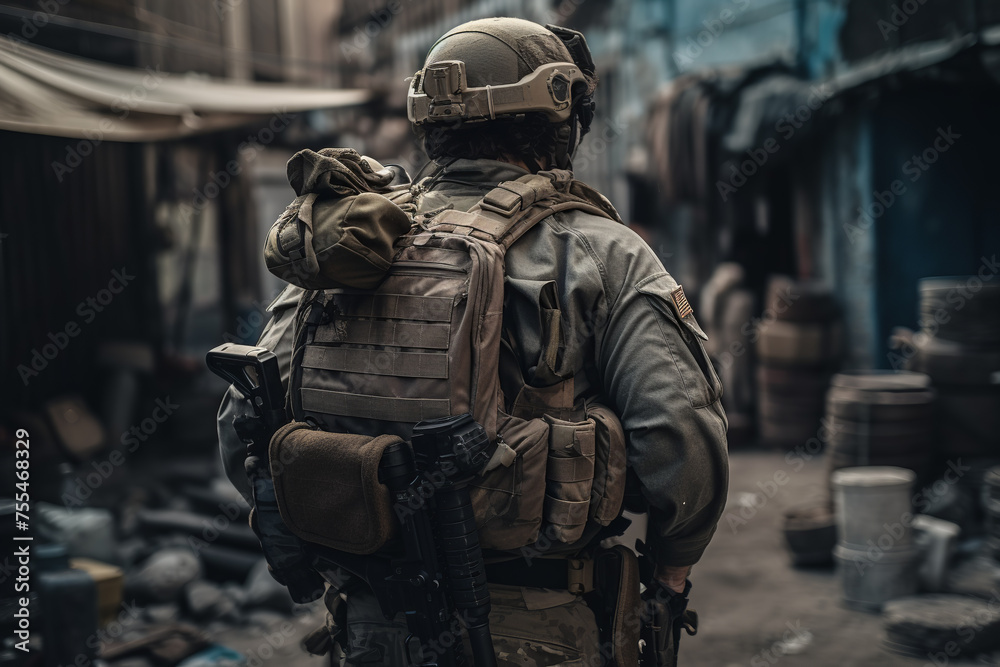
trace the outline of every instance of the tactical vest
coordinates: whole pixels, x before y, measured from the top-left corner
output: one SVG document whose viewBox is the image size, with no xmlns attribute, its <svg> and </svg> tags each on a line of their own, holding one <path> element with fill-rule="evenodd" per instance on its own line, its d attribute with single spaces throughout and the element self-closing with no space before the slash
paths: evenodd
<svg viewBox="0 0 1000 667">
<path fill-rule="evenodd" d="M 469 412 L 499 445 L 484 474 L 473 482 L 471 493 L 483 548 L 511 551 L 544 540 L 568 549 L 585 543 L 620 515 L 625 490 L 626 460 L 624 432 L 616 415 L 608 408 L 593 402 L 575 403 L 572 377 L 548 388 L 525 385 L 509 342 L 502 339 L 505 252 L 538 222 L 559 211 L 576 210 L 619 220 L 608 201 L 564 171 L 552 170 L 501 183 L 468 212 L 449 210 L 415 217 L 411 230 L 394 241 L 394 254 L 383 279 L 373 288 L 339 287 L 309 290 L 301 299 L 295 317 L 294 349 L 287 399 L 293 419 L 328 433 L 409 438 L 416 422 Z M 295 465 L 283 467 L 281 485 L 292 488 Z M 405 210 L 409 206 L 409 191 L 388 195 Z M 289 516 L 293 532 L 305 522 Z M 344 549 L 344 542 L 333 537 L 329 544 Z M 544 353 L 555 355 L 556 339 Z M 305 539 L 321 541 L 313 531 Z M 553 328 L 558 333 L 558 309 Z"/>
</svg>

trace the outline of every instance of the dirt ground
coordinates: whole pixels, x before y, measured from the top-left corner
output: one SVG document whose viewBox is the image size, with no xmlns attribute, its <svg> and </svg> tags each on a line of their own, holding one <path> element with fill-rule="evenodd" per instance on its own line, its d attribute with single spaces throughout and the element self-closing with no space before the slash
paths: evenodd
<svg viewBox="0 0 1000 667">
<path fill-rule="evenodd" d="M 922 659 L 896 655 L 882 648 L 882 626 L 880 616 L 847 609 L 841 603 L 841 587 L 833 569 L 797 569 L 790 567 L 779 525 L 783 510 L 808 500 L 825 498 L 825 467 L 821 456 L 795 472 L 785 461 L 783 453 L 759 451 L 731 452 L 731 482 L 728 509 L 708 550 L 692 576 L 693 586 L 691 604 L 700 614 L 700 631 L 696 637 L 685 637 L 681 643 L 681 667 L 762 667 L 779 664 L 783 667 L 869 666 L 966 665 L 999 664 L 991 659 L 958 660 L 944 656 L 926 656 Z M 769 484 L 781 470 L 787 475 L 784 484 Z M 746 494 L 756 493 L 768 499 L 752 501 Z M 758 506 L 754 515 L 746 505 Z"/>
<path fill-rule="evenodd" d="M 821 456 L 796 471 L 785 462 L 782 453 L 763 451 L 736 451 L 731 454 L 731 484 L 729 505 L 714 540 L 694 572 L 691 606 L 700 613 L 700 634 L 682 639 L 680 667 L 797 667 L 897 667 L 1000 664 L 995 659 L 959 660 L 941 655 L 920 659 L 896 655 L 882 648 L 882 626 L 880 616 L 847 609 L 841 603 L 841 587 L 833 569 L 792 569 L 782 541 L 779 523 L 784 509 L 812 500 L 826 498 L 825 467 Z M 297 644 L 300 637 L 323 622 L 322 608 L 316 605 L 309 612 L 297 614 L 295 619 L 263 618 L 255 628 L 230 629 L 216 634 L 217 640 L 248 655 L 250 667 L 279 664 L 288 667 L 321 667 L 326 661 L 304 654 Z M 747 494 L 759 494 L 755 500 Z"/>
</svg>

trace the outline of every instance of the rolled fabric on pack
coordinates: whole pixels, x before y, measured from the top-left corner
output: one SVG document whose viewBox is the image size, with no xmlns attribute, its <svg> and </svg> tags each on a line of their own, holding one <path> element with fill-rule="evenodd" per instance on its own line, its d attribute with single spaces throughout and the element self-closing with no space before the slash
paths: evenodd
<svg viewBox="0 0 1000 667">
<path fill-rule="evenodd" d="M 285 210 L 268 232 L 264 250 L 265 262 L 269 271 L 281 279 L 306 289 L 326 289 L 340 287 L 367 289 L 375 288 L 386 275 L 393 257 L 395 241 L 411 228 L 410 216 L 385 196 L 395 175 L 393 171 L 351 149 L 324 149 L 319 152 L 304 149 L 292 157 L 288 164 L 289 180 L 298 196 Z"/>
</svg>

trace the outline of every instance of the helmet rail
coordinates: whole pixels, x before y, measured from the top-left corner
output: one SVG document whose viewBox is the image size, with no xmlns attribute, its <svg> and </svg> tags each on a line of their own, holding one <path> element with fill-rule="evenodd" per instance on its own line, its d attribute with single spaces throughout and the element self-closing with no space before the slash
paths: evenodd
<svg viewBox="0 0 1000 667">
<path fill-rule="evenodd" d="M 534 112 L 543 113 L 552 123 L 561 123 L 569 119 L 572 112 L 572 91 L 574 85 L 586 83 L 586 77 L 575 63 L 559 62 L 542 65 L 515 83 L 470 88 L 467 83 L 466 66 L 461 60 L 438 61 L 428 65 L 414 75 L 409 89 L 407 109 L 409 120 L 415 124 L 450 120 L 481 121 Z"/>
</svg>

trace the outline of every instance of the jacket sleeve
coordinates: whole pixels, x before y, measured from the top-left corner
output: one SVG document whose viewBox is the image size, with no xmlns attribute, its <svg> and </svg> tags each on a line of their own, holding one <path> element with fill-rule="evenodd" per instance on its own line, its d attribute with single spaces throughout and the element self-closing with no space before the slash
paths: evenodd
<svg viewBox="0 0 1000 667">
<path fill-rule="evenodd" d="M 608 305 L 607 323 L 596 349 L 604 389 L 620 417 L 627 436 L 629 465 L 638 477 L 643 495 L 651 506 L 647 538 L 659 565 L 682 566 L 696 563 L 711 539 L 726 504 L 728 485 L 727 421 L 721 405 L 721 383 L 703 347 L 706 337 L 692 315 L 676 305 L 672 296 L 678 285 L 643 241 L 626 229 L 616 235 L 629 234 L 609 246 L 606 257 L 596 258 L 607 277 Z"/>
<path fill-rule="evenodd" d="M 233 427 L 233 420 L 236 416 L 252 414 L 252 405 L 231 385 L 223 398 L 217 417 L 217 428 L 223 465 L 226 475 L 241 494 L 252 506 L 252 493 L 244 468 L 246 445 L 240 440 Z M 299 298 L 304 291 L 300 288 L 288 285 L 268 308 L 272 313 L 272 318 L 265 327 L 257 343 L 277 355 L 283 388 L 287 390 L 292 352 L 294 315 Z"/>
</svg>

